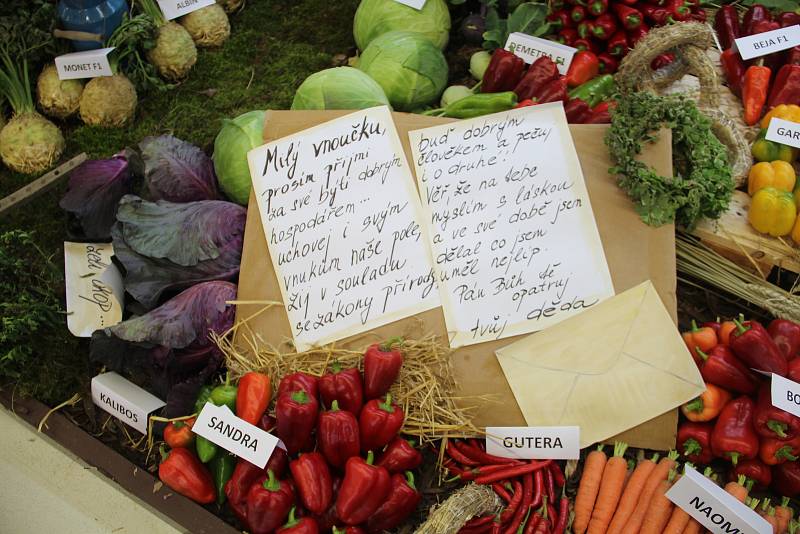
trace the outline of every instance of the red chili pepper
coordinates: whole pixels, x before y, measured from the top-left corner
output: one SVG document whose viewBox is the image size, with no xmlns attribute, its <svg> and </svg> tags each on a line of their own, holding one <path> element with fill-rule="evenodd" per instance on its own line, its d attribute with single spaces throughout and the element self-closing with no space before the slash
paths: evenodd
<svg viewBox="0 0 800 534">
<path fill-rule="evenodd" d="M 721 54 L 720 58 L 722 69 L 726 79 L 729 89 L 737 96 L 741 96 L 743 83 L 746 70 L 746 66 L 737 50 L 732 48 L 728 48 Z"/>
<path fill-rule="evenodd" d="M 800 64 L 795 64 L 789 63 L 780 67 L 768 99 L 768 107 L 772 108 L 782 104 L 795 104 L 800 102 Z M 800 61 L 800 47 L 794 47 L 798 49 L 798 61 Z M 796 349 L 793 354 L 797 354 Z M 795 355 L 790 356 L 786 356 L 791 358 Z"/>
<path fill-rule="evenodd" d="M 279 397 L 302 390 L 306 392 L 311 397 L 318 397 L 318 377 L 302 372 L 297 372 L 284 376 L 280 381 L 278 389 L 278 397 Z"/>
<path fill-rule="evenodd" d="M 383 402 L 378 399 L 372 399 L 363 408 L 359 418 L 359 426 L 362 451 L 377 451 L 387 444 L 397 435 L 403 424 L 404 418 L 404 412 L 399 406 L 391 403 L 392 397 L 389 393 Z"/>
<path fill-rule="evenodd" d="M 391 489 L 390 474 L 382 467 L 372 465 L 374 456 L 370 450 L 365 460 L 359 457 L 354 457 L 348 460 L 345 470 L 345 475 L 336 502 L 337 515 L 342 522 L 349 525 L 356 525 L 364 522 L 384 503 Z"/>
<path fill-rule="evenodd" d="M 622 57 L 627 54 L 629 49 L 627 36 L 624 31 L 619 30 L 607 41 L 607 53 L 617 57 Z"/>
<path fill-rule="evenodd" d="M 236 415 L 251 424 L 256 425 L 266 410 L 271 399 L 271 388 L 270 379 L 267 375 L 256 372 L 248 372 L 240 378 L 236 398 Z"/>
<path fill-rule="evenodd" d="M 289 482 L 278 480 L 270 469 L 267 476 L 253 484 L 247 493 L 247 525 L 253 534 L 270 534 L 283 525 L 294 503 L 294 492 Z"/>
<path fill-rule="evenodd" d="M 360 371 L 356 368 L 351 368 L 342 370 L 338 362 L 334 362 L 332 366 L 332 372 L 324 374 L 319 380 L 319 387 L 320 395 L 325 406 L 332 407 L 333 400 L 337 400 L 340 409 L 351 413 L 357 416 L 362 408 L 364 397 L 363 386 Z"/>
<path fill-rule="evenodd" d="M 479 462 L 475 461 L 468 457 L 462 452 L 456 448 L 453 441 L 448 439 L 446 443 L 446 451 L 449 456 L 454 460 L 462 465 L 471 467 L 478 466 Z"/>
<path fill-rule="evenodd" d="M 163 433 L 165 443 L 171 448 L 189 448 L 194 442 L 194 434 L 191 430 L 196 418 L 191 418 L 183 421 L 175 421 L 168 424 L 165 428 Z"/>
<path fill-rule="evenodd" d="M 364 391 L 366 399 L 373 399 L 381 397 L 387 393 L 398 377 L 403 363 L 403 354 L 401 348 L 391 348 L 396 345 L 402 346 L 402 338 L 393 338 L 382 344 L 373 344 L 366 351 L 364 355 Z M 515 82 L 509 90 L 516 86 Z M 515 78 L 519 81 L 519 75 Z"/>
<path fill-rule="evenodd" d="M 704 465 L 710 463 L 714 456 L 711 446 L 711 436 L 713 428 L 713 423 L 699 423 L 687 421 L 679 425 L 677 437 L 676 449 L 684 455 L 692 463 Z"/>
<path fill-rule="evenodd" d="M 522 483 L 518 480 L 514 480 L 512 484 L 513 486 L 512 495 L 508 505 L 502 512 L 499 519 L 501 524 L 507 524 L 516 514 L 521 505 L 523 496 L 523 488 Z"/>
<path fill-rule="evenodd" d="M 527 473 L 532 473 L 536 471 L 547 467 L 553 460 L 546 460 L 539 462 L 533 461 L 529 464 L 518 466 L 512 466 L 507 470 L 498 471 L 487 475 L 476 478 L 475 482 L 479 484 L 487 484 L 498 481 L 523 475 Z"/>
<path fill-rule="evenodd" d="M 735 320 L 738 329 L 730 335 L 730 346 L 734 353 L 738 357 L 748 366 L 752 368 L 785 376 L 788 370 L 786 358 L 774 342 L 766 330 L 758 323 L 753 321 L 743 324 Z M 744 90 L 746 92 L 746 84 Z"/>
<path fill-rule="evenodd" d="M 579 23 L 576 27 L 579 38 L 584 40 L 589 39 L 593 36 L 593 31 L 594 21 L 586 20 Z"/>
<path fill-rule="evenodd" d="M 531 99 L 539 99 L 539 94 L 543 87 L 549 82 L 560 77 L 557 66 L 548 56 L 541 56 L 531 64 L 526 73 L 514 89 L 514 91 L 520 101 Z"/>
<path fill-rule="evenodd" d="M 800 438 L 796 438 L 788 441 L 779 439 L 767 438 L 760 439 L 759 455 L 759 459 L 764 463 L 768 465 L 777 465 L 789 461 L 796 461 L 800 452 Z"/>
<path fill-rule="evenodd" d="M 292 393 L 279 396 L 276 405 L 277 428 L 275 433 L 283 441 L 289 455 L 294 455 L 301 451 L 313 449 L 313 442 L 312 433 L 316 425 L 319 405 L 316 397 L 303 390 L 299 390 Z"/>
<path fill-rule="evenodd" d="M 569 516 L 569 500 L 563 493 L 559 501 L 558 520 L 552 530 L 552 534 L 564 534 L 567 524 Z"/>
<path fill-rule="evenodd" d="M 768 488 L 772 480 L 771 468 L 757 459 L 749 459 L 740 462 L 729 472 L 729 480 L 736 480 L 738 476 L 743 475 L 749 480 L 754 481 L 756 488 L 761 490 Z"/>
<path fill-rule="evenodd" d="M 746 12 L 743 18 L 743 22 L 741 28 L 741 33 L 739 37 L 752 35 L 754 32 L 754 26 L 757 22 L 766 20 L 767 21 L 771 20 L 772 18 L 770 11 L 764 6 L 759 4 L 753 4 Z"/>
<path fill-rule="evenodd" d="M 538 470 L 533 473 L 533 480 L 534 484 L 533 495 L 531 503 L 531 507 L 534 508 L 541 506 L 545 493 L 545 483 L 543 470 Z"/>
<path fill-rule="evenodd" d="M 800 437 L 800 418 L 772 405 L 771 391 L 771 387 L 769 383 L 765 383 L 760 388 L 754 414 L 754 429 L 761 437 L 789 440 Z"/>
<path fill-rule="evenodd" d="M 496 456 L 485 452 L 480 446 L 480 442 L 474 438 L 464 443 L 467 446 L 461 449 L 471 458 L 483 464 L 519 464 L 520 462 L 513 459 Z"/>
<path fill-rule="evenodd" d="M 530 509 L 530 504 L 532 500 L 534 488 L 533 485 L 533 476 L 531 473 L 527 473 L 523 476 L 522 495 L 522 500 L 513 517 L 508 527 L 505 529 L 504 534 L 513 534 L 517 533 L 523 520 Z"/>
<path fill-rule="evenodd" d="M 555 483 L 557 487 L 562 488 L 565 486 L 566 482 L 565 476 L 560 467 L 557 463 L 553 463 L 549 465 L 549 469 L 553 477 Z"/>
<path fill-rule="evenodd" d="M 627 37 L 630 49 L 634 48 L 639 41 L 648 33 L 650 29 L 649 26 L 643 23 L 640 27 L 634 30 L 630 30 L 626 32 Z"/>
<path fill-rule="evenodd" d="M 588 14 L 586 8 L 582 6 L 578 5 L 574 6 L 570 12 L 570 17 L 572 21 L 576 24 L 582 22 L 587 19 Z"/>
<path fill-rule="evenodd" d="M 330 410 L 320 413 L 317 431 L 317 445 L 329 464 L 336 468 L 343 468 L 349 457 L 358 456 L 360 451 L 359 426 L 358 421 L 353 413 L 339 409 L 338 401 L 334 400 Z"/>
<path fill-rule="evenodd" d="M 314 514 L 320 515 L 328 509 L 333 499 L 333 483 L 330 471 L 324 457 L 318 452 L 302 453 L 298 459 L 290 462 L 290 470 L 300 498 L 305 508 Z"/>
<path fill-rule="evenodd" d="M 421 500 L 421 494 L 417 490 L 414 483 L 414 474 L 407 470 L 405 474 L 395 473 L 391 478 L 389 495 L 367 521 L 367 530 L 371 533 L 377 533 L 396 528 L 404 522 L 414 511 Z"/>
<path fill-rule="evenodd" d="M 740 460 L 753 459 L 758 455 L 758 437 L 753 429 L 754 403 L 749 397 L 742 396 L 730 401 L 719 415 L 712 432 L 711 443 L 714 454 L 720 457 L 730 459 L 734 465 Z"/>
<path fill-rule="evenodd" d="M 603 41 L 609 40 L 618 29 L 616 18 L 612 15 L 607 13 L 596 18 L 592 27 L 592 33 L 594 37 Z"/>
<path fill-rule="evenodd" d="M 608 53 L 602 53 L 597 55 L 600 66 L 600 74 L 612 74 L 616 72 L 619 65 L 619 61 L 614 57 Z"/>
<path fill-rule="evenodd" d="M 162 459 L 158 469 L 159 479 L 172 490 L 201 504 L 209 504 L 216 500 L 216 491 L 209 471 L 189 449 L 183 448 L 174 448 L 168 454 L 162 446 L 160 450 Z"/>
<path fill-rule="evenodd" d="M 594 0 L 588 4 L 588 12 L 592 15 L 596 17 L 604 14 L 608 11 L 609 5 L 609 0 Z"/>
<path fill-rule="evenodd" d="M 563 44 L 571 46 L 579 36 L 576 29 L 572 28 L 564 28 L 558 32 L 558 36 L 557 41 Z"/>
<path fill-rule="evenodd" d="M 296 508 L 293 507 L 290 511 L 288 520 L 282 527 L 275 531 L 278 534 L 319 534 L 319 528 L 315 520 L 309 517 L 297 518 L 296 515 Z"/>
<path fill-rule="evenodd" d="M 574 56 L 566 77 L 568 87 L 576 87 L 590 80 L 599 74 L 599 61 L 597 57 L 594 53 L 586 51 L 579 51 Z"/>
<path fill-rule="evenodd" d="M 694 21 L 703 23 L 707 22 L 708 16 L 706 10 L 703 8 L 697 7 L 693 7 L 691 13 L 691 20 Z"/>
<path fill-rule="evenodd" d="M 732 391 L 749 395 L 755 392 L 757 384 L 756 379 L 750 371 L 733 353 L 726 345 L 718 345 L 711 349 L 707 354 L 698 348 L 696 352 L 701 359 L 700 372 L 706 382 Z"/>
<path fill-rule="evenodd" d="M 552 474 L 548 468 L 544 470 L 544 481 L 547 499 L 551 503 L 555 502 L 555 485 L 553 479 Z"/>
<path fill-rule="evenodd" d="M 569 11 L 562 9 L 553 11 L 547 18 L 547 20 L 551 25 L 552 29 L 556 31 L 569 28 L 573 28 L 574 24 L 570 16 Z"/>
<path fill-rule="evenodd" d="M 504 487 L 498 483 L 493 483 L 492 487 L 496 494 L 507 503 L 509 503 L 512 501 L 512 497 Z"/>
<path fill-rule="evenodd" d="M 386 468 L 390 474 L 399 473 L 417 468 L 423 461 L 422 455 L 413 445 L 413 443 L 400 437 L 395 437 L 389 444 L 376 463 L 376 465 Z"/>
<path fill-rule="evenodd" d="M 731 48 L 735 39 L 741 36 L 738 13 L 735 6 L 731 5 L 722 5 L 715 14 L 715 19 L 714 28 L 718 37 L 722 49 L 726 50 Z"/>
<path fill-rule="evenodd" d="M 689 20 L 692 14 L 691 9 L 685 2 L 684 0 L 668 0 L 666 6 L 669 16 L 676 21 L 680 22 Z"/>
<path fill-rule="evenodd" d="M 614 12 L 622 24 L 623 28 L 629 30 L 633 30 L 639 28 L 643 22 L 643 16 L 641 12 L 634 8 L 621 3 L 614 3 L 613 8 Z"/>
<path fill-rule="evenodd" d="M 772 473 L 773 477 L 772 485 L 771 489 L 778 494 L 790 497 L 794 497 L 800 494 L 800 462 L 786 462 L 773 467 Z"/>
<path fill-rule="evenodd" d="M 512 53 L 498 47 L 493 53 L 492 57 L 483 77 L 481 89 L 483 93 L 490 93 L 510 91 L 515 87 L 522 75 L 526 63 L 519 57 Z M 366 354 L 365 357 L 365 389 L 370 390 L 366 383 L 367 379 L 366 372 Z M 366 397 L 370 399 L 368 391 Z"/>
<path fill-rule="evenodd" d="M 577 98 L 571 98 L 564 107 L 564 110 L 569 124 L 581 124 L 591 116 L 591 109 L 587 103 L 581 99 Z"/>
</svg>

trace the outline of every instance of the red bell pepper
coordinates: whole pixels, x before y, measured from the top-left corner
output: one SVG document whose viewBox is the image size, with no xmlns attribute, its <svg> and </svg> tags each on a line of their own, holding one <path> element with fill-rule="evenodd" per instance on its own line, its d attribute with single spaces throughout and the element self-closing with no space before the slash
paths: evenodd
<svg viewBox="0 0 800 534">
<path fill-rule="evenodd" d="M 191 418 L 183 421 L 173 421 L 166 426 L 163 433 L 165 443 L 171 448 L 180 448 L 178 447 L 189 448 L 194 442 L 194 434 L 191 430 L 196 418 Z"/>
<path fill-rule="evenodd" d="M 383 402 L 379 399 L 370 400 L 362 410 L 359 419 L 359 427 L 362 451 L 377 451 L 390 442 L 398 433 L 403 425 L 404 417 L 404 412 L 399 406 L 391 402 L 392 397 L 389 393 Z"/>
<path fill-rule="evenodd" d="M 641 12 L 634 8 L 620 3 L 613 3 L 613 11 L 621 22 L 623 27 L 628 30 L 633 30 L 639 28 L 643 22 L 643 16 Z"/>
<path fill-rule="evenodd" d="M 319 408 L 319 404 L 316 397 L 303 390 L 299 390 L 292 393 L 279 396 L 275 407 L 277 422 L 276 434 L 283 441 L 289 455 L 293 456 L 299 452 L 313 448 L 312 433 L 315 427 Z"/>
<path fill-rule="evenodd" d="M 593 35 L 593 31 L 594 21 L 586 20 L 579 23 L 576 27 L 578 34 L 579 38 L 585 40 L 589 40 Z"/>
<path fill-rule="evenodd" d="M 786 64 L 795 65 L 800 64 L 800 45 L 789 49 L 787 53 Z"/>
<path fill-rule="evenodd" d="M 675 53 L 669 53 L 658 54 L 651 62 L 651 69 L 656 71 L 660 69 L 668 66 L 674 62 L 676 58 Z"/>
<path fill-rule="evenodd" d="M 257 424 L 258 427 L 267 432 L 272 432 L 276 425 L 276 419 L 268 413 L 264 413 Z"/>
<path fill-rule="evenodd" d="M 557 37 L 557 41 L 568 46 L 572 46 L 575 40 L 579 38 L 578 34 L 576 29 L 572 28 L 564 28 L 558 32 Z"/>
<path fill-rule="evenodd" d="M 714 457 L 711 446 L 711 436 L 713 429 L 713 424 L 707 423 L 683 422 L 678 429 L 676 448 L 693 463 L 705 465 L 711 462 Z"/>
<path fill-rule="evenodd" d="M 268 470 L 272 470 L 276 477 L 282 476 L 288 465 L 286 454 L 282 449 L 276 447 L 273 452 L 264 469 L 262 469 L 243 459 L 238 460 L 231 477 L 225 484 L 224 489 L 227 501 L 234 513 L 243 523 L 247 523 L 247 495 L 250 488 L 258 479 L 266 476 Z M 282 462 L 274 460 L 276 458 L 283 458 Z M 277 465 L 278 470 L 274 469 Z"/>
<path fill-rule="evenodd" d="M 559 31 L 566 28 L 571 28 L 575 26 L 568 11 L 562 9 L 560 10 L 553 11 L 546 19 L 550 24 L 552 30 Z"/>
<path fill-rule="evenodd" d="M 306 392 L 311 397 L 318 397 L 318 377 L 302 372 L 296 372 L 285 376 L 280 381 L 278 389 L 278 397 L 279 397 L 302 390 Z"/>
<path fill-rule="evenodd" d="M 788 367 L 787 378 L 796 382 L 800 382 L 800 358 L 795 358 L 789 362 Z"/>
<path fill-rule="evenodd" d="M 737 480 L 738 476 L 743 475 L 749 480 L 753 481 L 755 487 L 761 490 L 766 489 L 770 484 L 772 480 L 772 475 L 770 467 L 756 458 L 740 461 L 729 473 L 729 480 Z"/>
<path fill-rule="evenodd" d="M 332 372 L 324 375 L 319 379 L 319 387 L 320 395 L 325 406 L 330 407 L 334 401 L 338 401 L 338 405 L 340 409 L 347 411 L 357 416 L 362 408 L 364 398 L 363 386 L 360 371 L 356 368 L 351 368 L 342 370 L 338 362 L 334 362 L 332 368 Z"/>
<path fill-rule="evenodd" d="M 574 6 L 570 12 L 570 17 L 573 23 L 577 24 L 587 19 L 588 14 L 586 8 L 582 6 L 578 5 Z"/>
<path fill-rule="evenodd" d="M 334 400 L 331 409 L 320 414 L 317 432 L 317 443 L 320 450 L 330 465 L 336 468 L 343 468 L 349 457 L 358 456 L 360 451 L 359 424 L 354 414 L 348 411 L 339 410 L 338 401 Z"/>
<path fill-rule="evenodd" d="M 607 41 L 607 53 L 617 57 L 622 57 L 626 55 L 629 49 L 628 40 L 624 31 L 619 30 Z"/>
<path fill-rule="evenodd" d="M 715 18 L 714 28 L 718 37 L 722 50 L 726 50 L 731 48 L 735 39 L 741 36 L 738 13 L 735 6 L 731 5 L 723 5 L 716 11 Z"/>
<path fill-rule="evenodd" d="M 591 109 L 585 101 L 579 98 L 571 98 L 564 107 L 564 109 L 568 123 L 573 124 L 581 124 L 591 116 Z"/>
<path fill-rule="evenodd" d="M 364 390 L 366 399 L 374 399 L 385 395 L 398 378 L 403 362 L 402 343 L 402 338 L 393 338 L 382 344 L 372 344 L 366 351 L 364 357 Z M 508 90 L 514 90 L 521 76 L 517 76 L 515 82 Z M 398 344 L 399 348 L 392 348 Z"/>
<path fill-rule="evenodd" d="M 771 465 L 777 465 L 789 461 L 796 461 L 800 452 L 800 439 L 796 438 L 793 440 L 784 440 L 769 438 L 761 438 L 759 452 L 759 457 L 764 464 Z"/>
<path fill-rule="evenodd" d="M 730 336 L 730 346 L 736 356 L 748 366 L 761 371 L 770 372 L 785 376 L 788 369 L 786 358 L 777 346 L 767 331 L 759 323 L 752 321 L 743 324 L 736 320 L 737 328 Z"/>
<path fill-rule="evenodd" d="M 629 46 L 630 49 L 634 48 L 639 41 L 648 33 L 650 29 L 648 25 L 643 23 L 640 27 L 634 30 L 630 30 L 626 32 L 627 37 Z"/>
<path fill-rule="evenodd" d="M 737 358 L 729 348 L 724 345 L 718 345 L 712 349 L 707 354 L 698 348 L 696 352 L 701 359 L 700 372 L 706 382 L 737 393 L 750 394 L 756 391 L 757 382 L 750 370 Z"/>
<path fill-rule="evenodd" d="M 332 534 L 365 534 L 368 532 L 361 527 L 355 526 L 350 526 L 342 528 L 339 528 L 335 526 L 332 529 Z"/>
<path fill-rule="evenodd" d="M 560 77 L 557 66 L 548 56 L 541 56 L 531 64 L 526 73 L 514 89 L 514 91 L 520 101 L 528 99 L 534 99 L 539 100 L 541 91 L 547 83 Z"/>
<path fill-rule="evenodd" d="M 216 500 L 216 492 L 210 472 L 190 450 L 185 448 L 175 448 L 167 453 L 162 445 L 160 451 L 162 459 L 158 469 L 159 479 L 172 490 L 201 504 L 209 504 Z"/>
<path fill-rule="evenodd" d="M 736 96 L 741 96 L 742 85 L 746 70 L 746 66 L 737 50 L 728 47 L 721 55 L 720 60 L 723 72 L 729 88 Z"/>
<path fill-rule="evenodd" d="M 600 16 L 604 14 L 608 11 L 609 5 L 609 0 L 592 0 L 588 6 L 588 11 L 591 15 L 596 17 Z"/>
<path fill-rule="evenodd" d="M 800 436 L 800 418 L 772 405 L 771 394 L 771 387 L 769 383 L 765 383 L 760 388 L 754 414 L 754 427 L 756 432 L 763 437 L 790 440 Z"/>
<path fill-rule="evenodd" d="M 348 525 L 357 525 L 366 521 L 385 501 L 391 489 L 390 476 L 387 470 L 383 467 L 372 465 L 374 457 L 373 453 L 369 451 L 366 461 L 359 457 L 350 458 L 346 463 L 345 474 L 336 502 L 337 515 L 342 522 Z"/>
<path fill-rule="evenodd" d="M 784 12 L 779 15 L 776 20 L 782 28 L 795 25 L 800 24 L 800 13 L 796 12 Z"/>
<path fill-rule="evenodd" d="M 315 520 L 310 517 L 296 518 L 296 508 L 293 507 L 290 511 L 288 520 L 282 527 L 275 531 L 278 534 L 319 534 L 319 528 Z"/>
<path fill-rule="evenodd" d="M 800 324 L 794 322 L 789 320 L 779 319 L 775 319 L 768 325 L 767 330 L 780 350 L 786 357 L 789 361 L 795 358 L 800 350 Z M 798 102 L 800 102 L 800 93 L 798 95 Z"/>
<path fill-rule="evenodd" d="M 271 388 L 270 379 L 267 375 L 256 372 L 248 372 L 239 379 L 238 389 L 236 399 L 236 415 L 251 424 L 256 425 L 266 410 L 271 399 Z"/>
<path fill-rule="evenodd" d="M 591 116 L 584 122 L 587 124 L 611 124 L 611 112 L 616 106 L 616 101 L 605 101 L 607 102 L 602 102 L 596 105 L 592 110 Z"/>
<path fill-rule="evenodd" d="M 399 473 L 417 468 L 423 462 L 422 454 L 414 447 L 413 442 L 404 439 L 398 436 L 390 442 L 376 464 L 387 469 L 390 474 Z"/>
<path fill-rule="evenodd" d="M 719 339 L 719 335 L 721 328 L 721 323 L 718 317 L 716 321 L 708 321 L 701 324 L 700 326 L 704 328 L 705 327 L 711 328 L 715 333 L 717 336 L 718 341 Z"/>
<path fill-rule="evenodd" d="M 247 499 L 247 524 L 252 534 L 269 534 L 273 532 L 284 524 L 294 504 L 295 496 L 290 482 L 278 480 L 272 471 L 268 470 L 267 475 L 252 485 L 248 492 Z"/>
<path fill-rule="evenodd" d="M 616 72 L 619 65 L 619 61 L 609 53 L 604 52 L 597 55 L 600 66 L 600 74 L 612 74 Z"/>
<path fill-rule="evenodd" d="M 772 485 L 771 489 L 778 494 L 790 497 L 794 497 L 800 494 L 800 462 L 784 462 L 784 463 L 774 466 L 772 470 Z"/>
<path fill-rule="evenodd" d="M 681 410 L 688 420 L 695 422 L 706 422 L 716 418 L 730 401 L 731 395 L 728 391 L 715 385 L 710 383 L 706 383 L 706 390 L 698 397 L 688 402 L 681 406 Z"/>
<path fill-rule="evenodd" d="M 599 73 L 599 61 L 597 57 L 594 53 L 586 51 L 579 51 L 574 55 L 567 74 L 566 79 L 568 87 L 576 87 L 596 77 Z"/>
<path fill-rule="evenodd" d="M 546 103 L 560 101 L 566 103 L 569 98 L 568 96 L 567 81 L 566 77 L 562 76 L 553 80 L 552 80 L 539 90 L 538 103 Z"/>
<path fill-rule="evenodd" d="M 579 36 L 573 43 L 572 46 L 580 51 L 588 51 L 596 54 L 600 52 L 599 46 L 591 39 L 587 38 L 583 38 Z"/>
<path fill-rule="evenodd" d="M 526 63 L 519 57 L 512 53 L 498 47 L 493 53 L 492 57 L 483 77 L 481 89 L 483 93 L 490 93 L 510 91 L 515 87 L 522 75 Z"/>
<path fill-rule="evenodd" d="M 407 471 L 403 474 L 397 473 L 391 477 L 389 493 L 385 500 L 369 518 L 367 522 L 367 530 L 372 534 L 394 529 L 402 524 L 414 511 L 421 500 L 421 495 L 415 487 L 413 473 Z"/>
<path fill-rule="evenodd" d="M 694 21 L 703 23 L 707 22 L 708 17 L 707 13 L 705 9 L 700 7 L 693 7 L 691 11 L 691 20 Z"/>
<path fill-rule="evenodd" d="M 333 500 L 333 483 L 330 471 L 324 457 L 319 452 L 303 453 L 299 458 L 290 463 L 290 470 L 300 498 L 305 508 L 314 514 L 322 514 L 328 509 Z"/>
<path fill-rule="evenodd" d="M 746 12 L 743 18 L 740 37 L 752 35 L 754 32 L 754 26 L 757 22 L 765 20 L 769 22 L 772 18 L 770 11 L 765 6 L 758 4 L 753 4 Z"/>
<path fill-rule="evenodd" d="M 610 39 L 618 29 L 616 18 L 612 14 L 606 13 L 596 18 L 592 27 L 592 36 L 605 42 Z"/>
<path fill-rule="evenodd" d="M 668 1 L 665 7 L 668 12 L 668 17 L 675 21 L 680 22 L 687 21 L 691 18 L 692 12 L 690 7 L 686 4 L 684 0 L 668 0 Z"/>
<path fill-rule="evenodd" d="M 779 69 L 768 98 L 768 107 L 772 108 L 782 104 L 795 104 L 800 102 L 800 65 L 796 64 L 785 64 Z"/>
<path fill-rule="evenodd" d="M 753 402 L 749 397 L 743 396 L 730 401 L 722 410 L 714 426 L 711 439 L 712 450 L 716 456 L 730 459 L 735 466 L 739 460 L 752 459 L 757 456 L 759 448 L 758 437 L 753 428 L 754 411 L 755 407 Z"/>
</svg>

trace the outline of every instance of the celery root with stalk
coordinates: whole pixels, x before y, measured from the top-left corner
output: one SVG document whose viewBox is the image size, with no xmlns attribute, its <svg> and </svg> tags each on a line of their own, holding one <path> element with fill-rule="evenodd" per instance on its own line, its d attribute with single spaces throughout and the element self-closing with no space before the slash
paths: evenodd
<svg viewBox="0 0 800 534">
<path fill-rule="evenodd" d="M 179 20 L 180 24 L 189 32 L 197 47 L 219 47 L 227 40 L 230 35 L 230 25 L 228 17 L 223 8 L 217 4 L 212 4 L 183 16 Z"/>
<path fill-rule="evenodd" d="M 191 36 L 184 27 L 174 21 L 167 21 L 154 0 L 140 0 L 140 9 L 157 24 L 158 30 L 155 46 L 149 50 L 147 54 L 149 61 L 155 65 L 159 74 L 168 81 L 179 81 L 185 78 L 197 60 L 197 49 Z"/>
<path fill-rule="evenodd" d="M 49 64 L 44 67 L 37 80 L 36 92 L 39 108 L 48 116 L 60 119 L 64 119 L 76 113 L 79 107 L 84 85 L 83 81 L 78 79 L 70 80 L 60 80 L 55 64 Z"/>
</svg>

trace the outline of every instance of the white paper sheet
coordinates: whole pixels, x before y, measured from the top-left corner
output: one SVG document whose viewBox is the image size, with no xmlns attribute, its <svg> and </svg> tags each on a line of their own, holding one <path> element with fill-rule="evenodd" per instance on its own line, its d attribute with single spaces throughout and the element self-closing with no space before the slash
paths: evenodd
<svg viewBox="0 0 800 534">
<path fill-rule="evenodd" d="M 420 192 L 430 230 L 434 262 L 452 348 L 541 330 L 615 294 L 579 163 L 561 103 L 522 108 L 409 133 Z"/>
<path fill-rule="evenodd" d="M 388 107 L 377 107 L 348 115 L 254 149 L 248 155 L 251 175 L 272 262 L 278 277 L 297 349 L 302 350 L 366 331 L 438 306 L 440 302 L 425 232 L 418 194 Z"/>
<path fill-rule="evenodd" d="M 112 264 L 113 249 L 111 243 L 84 243 L 64 242 L 65 258 L 65 275 L 67 314 L 67 325 L 71 333 L 77 337 L 90 337 L 95 330 L 110 327 L 120 322 L 122 318 L 124 298 L 124 289 L 121 275 L 116 266 Z"/>
</svg>

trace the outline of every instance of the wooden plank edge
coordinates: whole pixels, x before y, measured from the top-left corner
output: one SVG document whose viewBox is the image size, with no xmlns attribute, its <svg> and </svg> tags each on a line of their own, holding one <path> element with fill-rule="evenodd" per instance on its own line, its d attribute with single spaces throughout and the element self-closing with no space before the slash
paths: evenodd
<svg viewBox="0 0 800 534">
<path fill-rule="evenodd" d="M 67 161 L 26 185 L 0 200 L 0 216 L 9 211 L 20 206 L 26 202 L 47 191 L 78 166 L 88 159 L 86 153 L 81 153 Z"/>
</svg>

